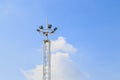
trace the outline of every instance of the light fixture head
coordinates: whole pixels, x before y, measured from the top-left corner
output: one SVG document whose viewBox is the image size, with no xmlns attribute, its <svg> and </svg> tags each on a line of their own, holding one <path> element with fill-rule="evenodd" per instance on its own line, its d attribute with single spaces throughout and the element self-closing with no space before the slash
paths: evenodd
<svg viewBox="0 0 120 80">
<path fill-rule="evenodd" d="M 50 33 L 52 34 L 56 31 L 52 31 Z"/>
<path fill-rule="evenodd" d="M 40 32 L 40 30 L 38 28 L 36 31 Z"/>
<path fill-rule="evenodd" d="M 46 34 L 46 32 L 43 32 L 43 34 Z"/>
<path fill-rule="evenodd" d="M 52 25 L 50 24 L 48 24 L 48 28 L 51 29 L 52 27 Z"/>
<path fill-rule="evenodd" d="M 57 27 L 55 27 L 54 30 L 55 32 L 57 29 Z"/>
<path fill-rule="evenodd" d="M 41 26 L 39 26 L 40 29 L 44 29 L 43 28 L 42 24 Z"/>
</svg>

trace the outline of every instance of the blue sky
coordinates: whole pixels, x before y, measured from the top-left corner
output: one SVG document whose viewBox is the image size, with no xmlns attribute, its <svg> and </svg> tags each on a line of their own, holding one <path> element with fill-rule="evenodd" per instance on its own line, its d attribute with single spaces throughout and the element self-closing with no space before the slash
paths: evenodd
<svg viewBox="0 0 120 80">
<path fill-rule="evenodd" d="M 45 25 L 46 16 L 48 17 L 48 21 L 54 26 L 59 28 L 55 35 L 50 37 L 50 38 L 54 40 L 58 38 L 57 37 L 61 36 L 65 37 L 67 42 L 73 45 L 78 50 L 76 54 L 72 55 L 71 58 L 80 70 L 90 75 L 90 78 L 87 80 L 120 80 L 120 25 L 120 1 L 118 0 L 48 0 L 4 0 L 0 1 L 0 35 L 0 80 L 26 80 L 22 73 L 21 73 L 20 69 L 28 70 L 35 67 L 36 65 L 41 64 L 42 55 L 41 54 L 39 50 L 42 44 L 43 36 L 38 34 L 36 31 L 39 25 Z"/>
</svg>

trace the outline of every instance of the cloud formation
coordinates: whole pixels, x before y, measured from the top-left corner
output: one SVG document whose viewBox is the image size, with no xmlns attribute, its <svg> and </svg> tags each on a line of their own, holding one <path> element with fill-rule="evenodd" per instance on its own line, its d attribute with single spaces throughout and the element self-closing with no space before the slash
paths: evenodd
<svg viewBox="0 0 120 80">
<path fill-rule="evenodd" d="M 53 44 L 52 48 L 52 52 L 53 50 L 54 54 L 52 54 L 51 67 L 52 67 L 51 72 L 52 70 L 52 80 L 84 80 L 82 79 L 83 75 L 73 64 L 73 62 L 70 58 L 70 54 L 68 52 L 72 53 L 76 51 L 76 47 L 75 49 L 71 44 L 67 43 L 64 37 L 58 37 L 58 39 L 54 41 L 52 41 L 52 46 Z M 24 75 L 27 79 L 28 80 L 42 80 L 42 74 L 43 70 L 42 69 L 43 65 L 37 65 L 35 68 L 27 71 L 23 71 Z"/>
<path fill-rule="evenodd" d="M 64 52 L 73 53 L 77 51 L 76 48 L 74 48 L 71 44 L 67 43 L 64 37 L 58 37 L 58 39 L 50 42 L 52 42 L 51 48 L 52 46 L 51 50 L 52 48 L 52 52 L 56 52 L 60 51 Z"/>
</svg>

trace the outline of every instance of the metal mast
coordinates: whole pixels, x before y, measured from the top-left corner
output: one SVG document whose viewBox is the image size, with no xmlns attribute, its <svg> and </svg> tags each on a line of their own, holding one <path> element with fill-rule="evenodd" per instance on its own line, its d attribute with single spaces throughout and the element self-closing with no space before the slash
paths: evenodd
<svg viewBox="0 0 120 80">
<path fill-rule="evenodd" d="M 52 27 L 52 26 L 50 23 L 49 25 L 47 21 L 46 24 L 47 28 L 44 29 L 44 27 L 42 25 L 38 27 L 40 28 L 36 30 L 40 33 L 41 33 L 46 37 L 44 41 L 43 42 L 43 80 L 51 80 L 51 42 L 48 38 L 49 35 L 54 33 L 57 29 L 57 28 L 56 26 L 53 30 Z"/>
</svg>

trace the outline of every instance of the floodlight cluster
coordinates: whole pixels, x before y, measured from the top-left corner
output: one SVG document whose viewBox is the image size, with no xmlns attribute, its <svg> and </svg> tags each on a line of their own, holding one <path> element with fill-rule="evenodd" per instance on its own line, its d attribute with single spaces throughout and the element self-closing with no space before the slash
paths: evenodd
<svg viewBox="0 0 120 80">
<path fill-rule="evenodd" d="M 57 28 L 56 26 L 53 30 L 52 27 L 52 25 L 50 24 L 48 24 L 46 29 L 44 29 L 44 27 L 42 25 L 38 27 L 40 28 L 36 30 L 46 36 L 48 36 L 48 34 L 53 34 L 57 29 Z"/>
</svg>

